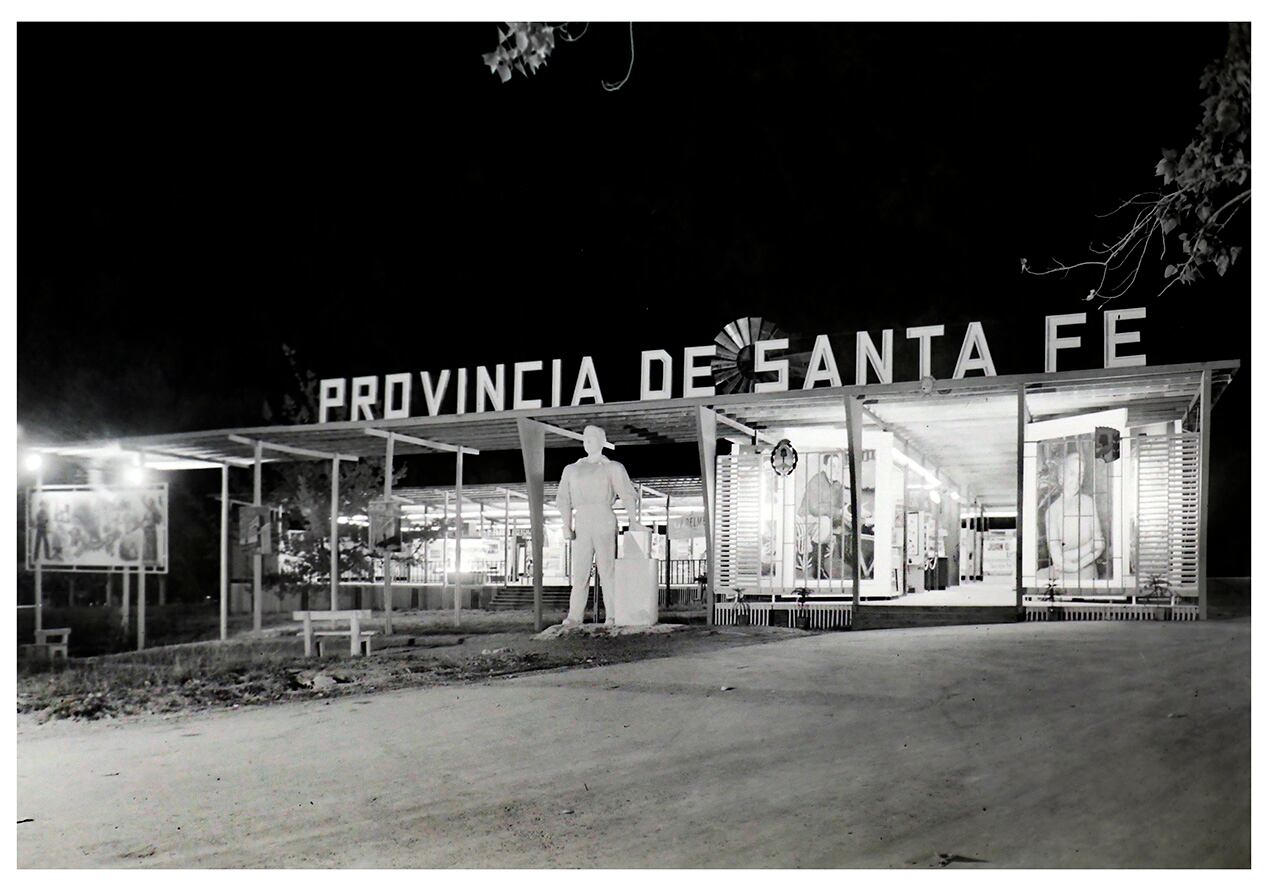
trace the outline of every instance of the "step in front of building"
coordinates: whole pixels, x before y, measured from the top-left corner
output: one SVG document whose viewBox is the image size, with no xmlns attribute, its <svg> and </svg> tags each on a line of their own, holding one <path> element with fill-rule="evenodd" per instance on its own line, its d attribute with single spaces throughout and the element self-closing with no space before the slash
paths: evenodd
<svg viewBox="0 0 1268 891">
<path fill-rule="evenodd" d="M 534 592 L 532 587 L 500 587 L 494 594 L 489 608 L 493 610 L 515 610 L 532 609 L 534 605 Z M 565 610 L 569 609 L 570 589 L 562 586 L 548 586 L 542 588 L 542 601 L 544 610 Z"/>
<path fill-rule="evenodd" d="M 1016 623 L 1020 620 L 1016 606 L 985 607 L 937 606 L 883 606 L 862 604 L 853 618 L 852 630 L 871 630 L 897 628 Z"/>
</svg>

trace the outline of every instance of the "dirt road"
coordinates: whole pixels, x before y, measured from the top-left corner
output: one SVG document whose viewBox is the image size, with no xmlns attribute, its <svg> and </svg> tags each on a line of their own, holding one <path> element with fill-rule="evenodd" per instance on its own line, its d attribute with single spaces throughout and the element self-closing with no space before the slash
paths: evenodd
<svg viewBox="0 0 1268 891">
<path fill-rule="evenodd" d="M 132 866 L 264 867 L 815 866 L 1249 866 L 1250 620 L 1198 624 L 1066 623 L 832 634 L 608 667 L 173 719 L 18 725 L 18 865 L 25 867 Z"/>
</svg>

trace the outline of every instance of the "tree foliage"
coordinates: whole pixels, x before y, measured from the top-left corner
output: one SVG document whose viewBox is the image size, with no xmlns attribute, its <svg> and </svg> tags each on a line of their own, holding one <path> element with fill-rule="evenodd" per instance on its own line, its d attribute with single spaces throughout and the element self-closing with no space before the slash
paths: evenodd
<svg viewBox="0 0 1268 891">
<path fill-rule="evenodd" d="M 288 530 L 280 541 L 279 580 L 309 590 L 329 579 L 330 553 L 329 546 L 332 462 L 299 460 L 275 464 L 267 500 L 283 512 Z M 293 375 L 292 390 L 282 396 L 278 410 L 266 403 L 264 411 L 265 420 L 297 424 L 314 423 L 318 416 L 318 378 L 312 371 L 301 368 L 294 350 L 283 344 L 283 350 Z M 384 459 L 363 458 L 356 463 L 340 462 L 338 516 L 366 514 L 370 500 L 384 492 Z M 351 535 L 351 527 L 344 526 L 338 551 L 341 577 L 368 573 L 373 555 L 366 544 Z M 393 471 L 394 486 L 404 477 L 404 467 Z"/>
<path fill-rule="evenodd" d="M 515 71 L 527 77 L 536 74 L 541 67 L 545 66 L 556 45 L 556 35 L 565 42 L 576 42 L 590 29 L 588 24 L 575 37 L 569 30 L 570 22 L 553 26 L 543 22 L 506 22 L 507 30 L 498 29 L 499 42 L 493 52 L 482 54 L 483 61 L 503 84 L 511 80 Z M 602 81 L 601 85 L 607 91 L 612 92 L 620 89 L 629 79 L 634 60 L 633 26 L 630 22 L 630 54 L 629 67 L 623 78 L 617 82 Z"/>
<path fill-rule="evenodd" d="M 1251 199 L 1250 174 L 1250 30 L 1248 24 L 1231 24 L 1226 54 L 1208 65 L 1199 82 L 1205 93 L 1202 117 L 1194 135 L 1183 150 L 1166 149 L 1154 169 L 1164 188 L 1131 197 L 1108 215 L 1133 214 L 1131 226 L 1115 241 L 1090 249 L 1095 258 L 1069 264 L 1054 260 L 1051 268 L 1033 270 L 1023 258 L 1022 271 L 1035 275 L 1066 274 L 1087 269 L 1095 278 L 1086 299 L 1108 301 L 1127 293 L 1136 283 L 1146 261 L 1156 249 L 1158 263 L 1165 263 L 1160 295 L 1178 283 L 1191 285 L 1212 269 L 1222 277 L 1242 254 L 1241 229 L 1236 234 L 1227 228 Z"/>
</svg>

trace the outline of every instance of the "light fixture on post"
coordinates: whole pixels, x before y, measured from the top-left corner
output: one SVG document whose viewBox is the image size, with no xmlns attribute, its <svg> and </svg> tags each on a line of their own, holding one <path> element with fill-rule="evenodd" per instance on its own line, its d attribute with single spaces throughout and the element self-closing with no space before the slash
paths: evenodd
<svg viewBox="0 0 1268 891">
<path fill-rule="evenodd" d="M 929 497 L 932 503 L 936 504 L 940 504 L 942 500 L 940 493 L 936 488 L 929 488 Z"/>
<path fill-rule="evenodd" d="M 25 456 L 23 464 L 25 469 L 32 474 L 37 474 L 44 468 L 44 458 L 41 453 L 32 451 Z"/>
</svg>

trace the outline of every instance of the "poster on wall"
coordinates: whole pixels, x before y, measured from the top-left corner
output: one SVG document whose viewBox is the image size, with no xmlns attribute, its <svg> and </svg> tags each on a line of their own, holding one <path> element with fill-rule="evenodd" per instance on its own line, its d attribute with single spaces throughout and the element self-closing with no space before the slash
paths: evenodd
<svg viewBox="0 0 1268 891">
<path fill-rule="evenodd" d="M 1103 452 L 1098 458 L 1097 439 L 1094 432 L 1037 441 L 1036 446 L 1036 580 L 1042 585 L 1073 586 L 1112 579 L 1114 565 L 1113 538 L 1112 459 L 1117 457 Z"/>
<path fill-rule="evenodd" d="M 28 490 L 26 525 L 26 568 L 48 571 L 97 571 L 136 567 L 143 557 L 146 572 L 166 573 L 168 557 L 168 491 L 166 483 L 135 487 L 47 486 Z"/>
<path fill-rule="evenodd" d="M 796 576 L 808 582 L 849 580 L 853 578 L 855 560 L 849 486 L 848 467 L 844 450 L 806 452 L 795 478 L 795 546 Z M 859 486 L 860 545 L 861 549 L 860 576 L 865 579 L 873 578 L 875 551 L 876 456 L 874 450 L 862 450 Z"/>
</svg>

